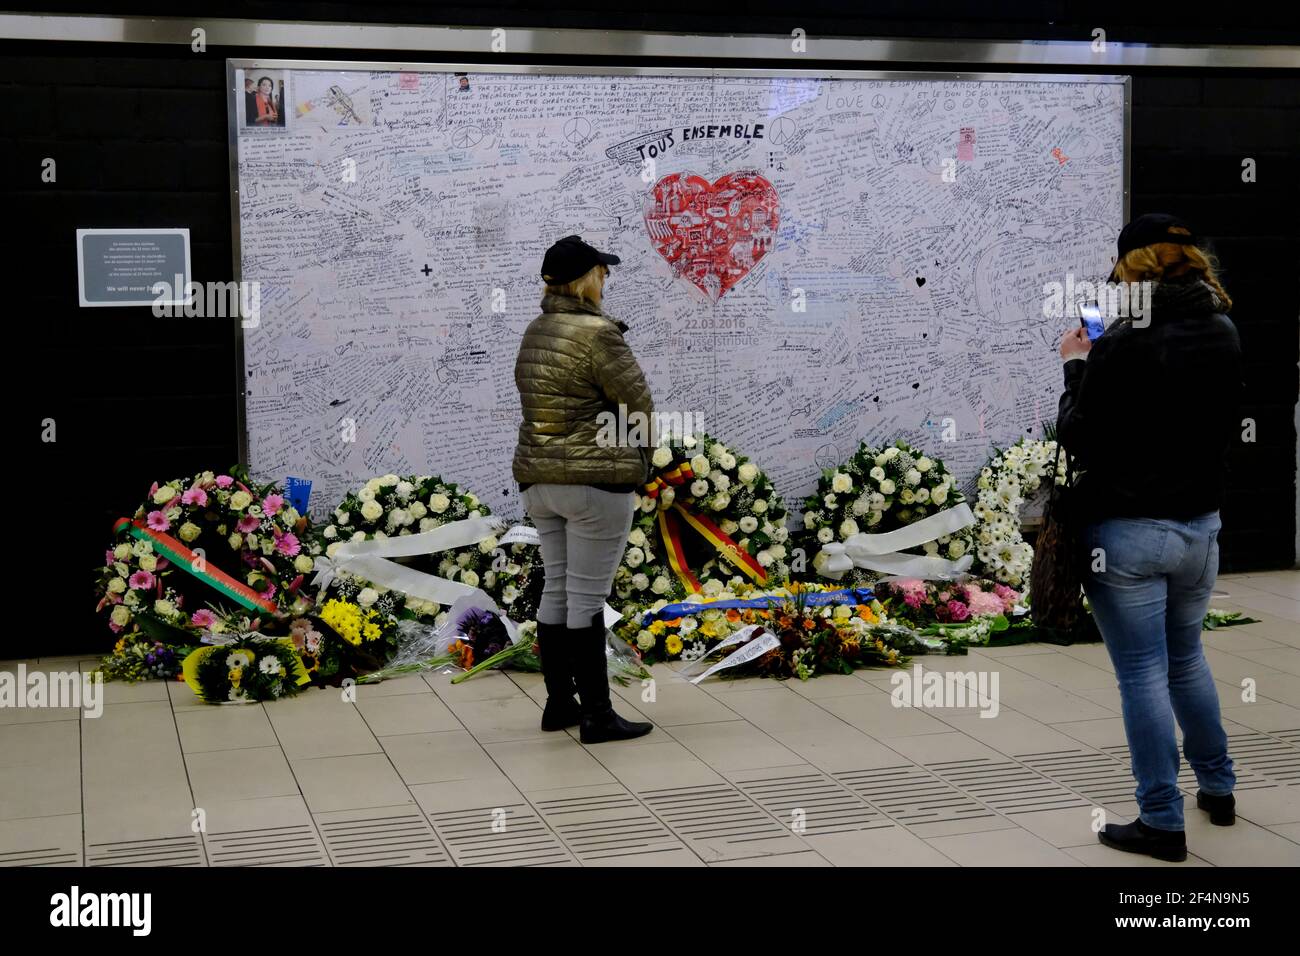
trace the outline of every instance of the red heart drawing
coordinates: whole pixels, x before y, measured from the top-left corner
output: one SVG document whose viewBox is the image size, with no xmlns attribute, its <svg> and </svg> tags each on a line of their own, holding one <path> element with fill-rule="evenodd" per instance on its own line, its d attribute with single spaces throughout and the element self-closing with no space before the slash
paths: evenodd
<svg viewBox="0 0 1300 956">
<path fill-rule="evenodd" d="M 665 176 L 654 185 L 653 198 L 643 215 L 651 242 L 678 275 L 687 278 L 715 302 L 749 273 L 750 269 L 773 248 L 779 222 L 779 196 L 770 182 L 752 171 L 727 174 L 711 184 L 704 178 L 684 172 Z"/>
</svg>

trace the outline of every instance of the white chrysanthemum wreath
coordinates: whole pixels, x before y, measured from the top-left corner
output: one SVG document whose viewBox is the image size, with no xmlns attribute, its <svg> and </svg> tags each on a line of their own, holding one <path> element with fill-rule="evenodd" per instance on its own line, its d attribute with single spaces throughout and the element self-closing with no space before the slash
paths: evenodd
<svg viewBox="0 0 1300 956">
<path fill-rule="evenodd" d="M 409 535 L 431 531 L 448 523 L 472 517 L 486 517 L 491 511 L 478 497 L 457 484 L 434 476 L 401 476 L 390 474 L 369 479 L 357 491 L 349 493 L 334 510 L 331 521 L 320 530 L 326 556 L 332 559 L 344 541 L 362 541 Z M 497 538 L 489 537 L 475 545 L 455 549 L 409 562 L 418 569 L 472 587 L 482 587 L 490 592 L 498 583 L 491 556 L 498 548 Z M 371 607 L 394 616 L 433 620 L 445 609 L 434 603 L 379 587 L 340 570 L 335 573 L 331 589 L 365 608 Z"/>
<path fill-rule="evenodd" d="M 1039 489 L 1044 480 L 1054 475 L 1058 485 L 1065 480 L 1065 454 L 1055 441 L 1025 438 L 1006 449 L 996 453 L 978 475 L 976 501 L 972 509 L 977 522 L 974 529 L 975 545 L 975 562 L 972 572 L 1018 588 L 1028 582 L 1033 560 L 1033 549 L 1022 537 L 1020 510 L 1027 497 Z"/>
<path fill-rule="evenodd" d="M 824 471 L 815 493 L 805 499 L 801 539 L 814 557 L 813 568 L 822 574 L 826 553 L 818 549 L 834 542 L 844 542 L 857 533 L 877 534 L 896 530 L 962 503 L 966 498 L 956 486 L 956 480 L 940 459 L 927 456 L 901 440 L 880 449 L 863 442 L 852 456 L 837 468 Z M 972 531 L 968 527 L 938 537 L 921 545 L 921 554 L 955 561 L 971 549 Z M 854 573 L 854 580 L 866 580 L 872 576 L 859 571 Z"/>
</svg>

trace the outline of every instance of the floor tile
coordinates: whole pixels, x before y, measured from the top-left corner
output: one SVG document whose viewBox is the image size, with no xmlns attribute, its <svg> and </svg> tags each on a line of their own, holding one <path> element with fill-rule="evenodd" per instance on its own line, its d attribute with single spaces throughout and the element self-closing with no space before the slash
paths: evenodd
<svg viewBox="0 0 1300 956">
<path fill-rule="evenodd" d="M 382 749 L 354 703 L 343 700 L 335 688 L 306 691 L 297 697 L 281 700 L 266 708 L 278 741 L 290 760 L 378 753 Z"/>
<path fill-rule="evenodd" d="M 718 782 L 723 779 L 719 773 L 710 767 L 679 742 L 669 739 L 662 739 L 658 742 L 645 744 L 636 748 L 627 748 L 619 744 L 603 744 L 589 748 L 591 755 L 622 784 L 633 792 L 660 787 L 699 785 Z"/>
<path fill-rule="evenodd" d="M 889 828 L 823 836 L 808 836 L 804 838 L 814 851 L 836 866 L 923 867 L 956 865 L 953 860 L 924 840 L 901 827 L 895 826 Z"/>
<path fill-rule="evenodd" d="M 484 818 L 490 825 L 492 809 L 524 804 L 524 797 L 502 773 L 493 778 L 480 778 L 444 781 L 410 786 L 410 792 L 424 812 L 429 815 L 478 809 L 484 809 Z"/>
<path fill-rule="evenodd" d="M 516 740 L 541 740 L 546 735 L 540 728 L 542 709 L 535 701 L 524 695 L 509 697 L 498 697 L 463 701 L 452 699 L 447 704 L 456 718 L 479 742 L 484 744 Z"/>
<path fill-rule="evenodd" d="M 291 796 L 299 794 L 299 788 L 282 750 L 277 746 L 236 750 L 211 751 L 187 754 L 186 761 L 190 783 L 196 806 L 204 807 L 208 802 L 246 800 L 264 797 Z"/>
<path fill-rule="evenodd" d="M 442 701 L 433 694 L 412 692 L 403 694 L 374 697 L 359 696 L 356 707 L 369 729 L 377 737 L 413 733 L 431 733 L 463 729 L 462 725 Z"/>
<path fill-rule="evenodd" d="M 83 866 L 83 847 L 82 818 L 80 813 L 13 819 L 0 819 L 0 867 L 37 866 Z"/>
<path fill-rule="evenodd" d="M 209 802 L 203 809 L 205 813 L 204 842 L 210 866 L 324 866 L 329 862 L 317 828 L 300 794 L 295 791 L 293 795 L 242 800 Z"/>
<path fill-rule="evenodd" d="M 262 706 L 247 706 L 229 707 L 214 706 L 201 709 L 185 709 L 176 713 L 175 717 L 182 748 L 186 753 L 245 749 L 257 747 L 279 747 L 279 743 L 266 712 Z"/>
<path fill-rule="evenodd" d="M 414 802 L 409 791 L 388 760 L 387 755 L 359 755 L 292 760 L 291 766 L 309 808 L 314 813 L 360 808 L 397 806 Z"/>
<path fill-rule="evenodd" d="M 977 715 L 945 718 L 945 724 L 997 751 L 1008 756 L 1070 749 L 1076 746 L 1074 738 L 1024 715 L 1010 711 L 1004 711 L 992 718 L 984 718 Z"/>
<path fill-rule="evenodd" d="M 833 865 L 824 857 L 814 851 L 803 851 L 794 853 L 736 860 L 725 860 L 712 862 L 706 865 L 713 867 L 828 867 Z"/>
<path fill-rule="evenodd" d="M 1028 655 L 1006 661 L 1009 666 L 1056 686 L 1071 690 L 1080 690 L 1115 686 L 1116 678 L 1112 671 L 1098 667 L 1065 653 L 1060 653 L 1053 655 Z"/>
<path fill-rule="evenodd" d="M 961 866 L 989 866 L 995 861 L 997 866 L 1077 866 L 1081 862 L 1025 829 L 989 831 L 928 838 L 927 842 Z"/>
<path fill-rule="evenodd" d="M 672 736 L 710 767 L 717 771 L 783 766 L 800 762 L 798 756 L 753 725 L 742 721 L 729 721 L 718 723 L 684 725 L 672 728 Z"/>
<path fill-rule="evenodd" d="M 50 721 L 35 723 L 0 725 L 0 820 L 78 814 L 82 811 L 80 743 L 79 722 Z"/>
<path fill-rule="evenodd" d="M 380 742 L 403 781 L 409 785 L 495 777 L 500 775 L 500 769 L 468 731 L 458 730 L 427 734 L 409 734 L 381 738 Z"/>
<path fill-rule="evenodd" d="M 589 752 L 566 735 L 551 734 L 545 739 L 486 744 L 484 748 L 489 756 L 526 796 L 533 792 L 569 787 L 579 787 L 613 782 L 614 778 Z"/>
<path fill-rule="evenodd" d="M 869 691 L 849 696 L 817 698 L 818 706 L 858 729 L 876 738 L 948 732 L 951 728 L 932 711 L 918 707 L 896 707 L 891 696 L 868 687 Z"/>
<path fill-rule="evenodd" d="M 1300 823 L 1295 824 L 1283 824 L 1271 825 L 1268 829 L 1300 845 Z"/>
<path fill-rule="evenodd" d="M 1300 823 L 1300 787 L 1292 786 L 1237 790 L 1235 795 L 1237 816 L 1258 825 L 1267 827 L 1280 824 Z"/>
<path fill-rule="evenodd" d="M 1294 675 L 1300 674 L 1300 648 L 1286 647 L 1238 651 L 1238 656 L 1250 661 L 1259 663 L 1275 670 L 1279 670 Z"/>
<path fill-rule="evenodd" d="M 436 672 L 422 674 L 422 679 L 445 703 L 452 704 L 463 702 L 510 698 L 521 698 L 528 695 L 502 671 L 492 671 L 485 673 L 481 673 L 458 684 L 452 684 L 449 675 Z"/>
<path fill-rule="evenodd" d="M 1190 850 L 1186 861 L 1176 863 L 1156 860 L 1148 856 L 1120 851 L 1101 844 L 1095 840 L 1085 845 L 1063 848 L 1063 852 L 1087 866 L 1106 868 L 1116 867 L 1135 868 L 1158 868 L 1203 867 L 1212 865 Z"/>
<path fill-rule="evenodd" d="M 1292 867 L 1300 866 L 1300 845 L 1278 839 L 1277 835 L 1240 817 L 1233 827 L 1220 827 L 1210 824 L 1207 814 L 1188 812 L 1185 821 L 1189 851 L 1217 866 Z"/>
<path fill-rule="evenodd" d="M 621 707 L 619 700 L 626 701 L 656 725 L 666 727 L 683 724 L 701 723 L 740 719 L 738 715 L 715 696 L 687 682 L 672 678 L 664 679 L 655 677 L 654 700 L 644 700 L 648 689 L 636 683 L 625 688 L 615 685 L 611 686 L 616 707 Z"/>
<path fill-rule="evenodd" d="M 1097 842 L 1097 833 L 1093 828 L 1095 819 L 1100 819 L 1103 823 L 1128 823 L 1128 819 L 1116 814 L 1107 814 L 1103 817 L 1095 817 L 1096 807 L 1090 806 L 1017 814 L 1014 819 L 1017 825 L 1058 848 L 1084 846 Z"/>
</svg>

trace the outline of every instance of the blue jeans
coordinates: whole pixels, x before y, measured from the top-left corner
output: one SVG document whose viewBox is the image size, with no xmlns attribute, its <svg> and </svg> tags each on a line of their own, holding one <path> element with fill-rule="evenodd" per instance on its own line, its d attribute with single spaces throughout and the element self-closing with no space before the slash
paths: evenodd
<svg viewBox="0 0 1300 956">
<path fill-rule="evenodd" d="M 1213 512 L 1188 521 L 1120 518 L 1104 520 L 1087 527 L 1084 589 L 1117 675 L 1141 821 L 1153 829 L 1183 830 L 1183 796 L 1177 786 L 1179 759 L 1174 720 L 1183 730 L 1185 755 L 1204 793 L 1215 795 L 1231 794 L 1235 780 L 1214 682 L 1201 645 L 1202 625 L 1218 570 L 1219 513 Z"/>
</svg>

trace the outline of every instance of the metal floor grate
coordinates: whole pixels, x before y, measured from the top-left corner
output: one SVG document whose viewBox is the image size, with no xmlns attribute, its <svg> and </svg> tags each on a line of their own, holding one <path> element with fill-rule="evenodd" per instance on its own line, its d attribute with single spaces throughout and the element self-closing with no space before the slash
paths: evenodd
<svg viewBox="0 0 1300 956">
<path fill-rule="evenodd" d="M 804 827 L 802 834 L 813 835 L 892 827 L 892 822 L 831 778 L 819 772 L 790 771 L 779 775 L 736 781 L 736 785 L 757 804 L 786 825 L 794 825 L 797 811 L 803 811 L 800 819 Z"/>
<path fill-rule="evenodd" d="M 325 866 L 327 861 L 314 827 L 308 823 L 233 831 L 209 832 L 206 836 L 209 854 L 213 866 L 229 867 L 242 866 Z"/>
<path fill-rule="evenodd" d="M 859 794 L 873 805 L 898 822 L 910 826 L 933 823 L 947 823 L 997 817 L 995 813 L 974 799 L 916 765 L 902 765 L 877 769 L 841 772 L 835 775 L 838 780 Z"/>
<path fill-rule="evenodd" d="M 167 867 L 206 866 L 207 862 L 202 843 L 197 835 L 89 844 L 86 848 L 86 866 L 112 866 L 116 867 L 147 866 Z"/>
<path fill-rule="evenodd" d="M 1057 783 L 1098 803 L 1120 803 L 1134 799 L 1136 783 L 1129 771 L 1127 761 L 1123 762 L 1107 753 L 1082 749 L 1018 755 L 1016 759 Z"/>
<path fill-rule="evenodd" d="M 618 787 L 601 787 L 585 792 L 535 801 L 544 818 L 581 861 L 597 861 L 620 857 L 641 857 L 649 864 L 655 855 L 682 853 L 683 844 L 630 793 Z"/>
<path fill-rule="evenodd" d="M 383 813 L 374 809 L 317 815 L 316 820 L 331 859 L 336 866 L 451 866 L 451 861 L 425 817 L 416 810 Z"/>
<path fill-rule="evenodd" d="M 1088 802 L 1075 793 L 1018 762 L 1010 760 L 998 761 L 987 758 L 972 759 L 925 764 L 926 768 L 961 791 L 1000 812 L 1007 815 L 1088 806 Z"/>
<path fill-rule="evenodd" d="M 458 866 L 539 866 L 572 864 L 572 858 L 550 830 L 526 803 L 500 807 L 486 807 L 429 814 L 434 828 L 446 844 Z"/>
<path fill-rule="evenodd" d="M 641 791 L 636 795 L 704 860 L 738 859 L 807 850 L 807 846 L 738 790 L 724 782 L 708 785 Z"/>
</svg>

